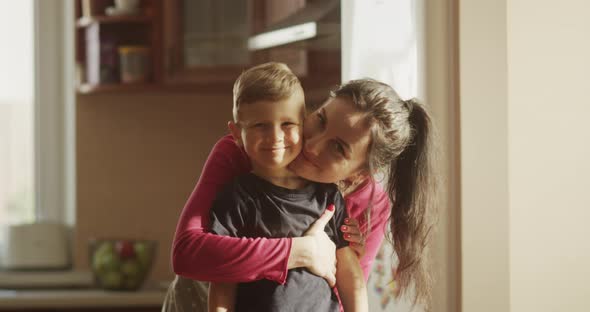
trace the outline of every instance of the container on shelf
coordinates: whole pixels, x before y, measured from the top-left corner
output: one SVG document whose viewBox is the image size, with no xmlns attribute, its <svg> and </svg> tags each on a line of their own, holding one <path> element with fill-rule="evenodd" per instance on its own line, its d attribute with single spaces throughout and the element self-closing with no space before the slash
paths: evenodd
<svg viewBox="0 0 590 312">
<path fill-rule="evenodd" d="M 84 29 L 85 33 L 86 68 L 86 81 L 90 84 L 99 84 L 114 83 L 118 82 L 119 65 L 117 51 L 118 38 L 112 32 L 108 32 L 98 23 L 91 23 Z"/>
<path fill-rule="evenodd" d="M 118 50 L 119 51 L 120 65 L 120 77 L 121 83 L 140 83 L 147 82 L 148 80 L 150 69 L 150 50 L 147 46 L 127 45 L 125 46 L 120 46 Z"/>
</svg>

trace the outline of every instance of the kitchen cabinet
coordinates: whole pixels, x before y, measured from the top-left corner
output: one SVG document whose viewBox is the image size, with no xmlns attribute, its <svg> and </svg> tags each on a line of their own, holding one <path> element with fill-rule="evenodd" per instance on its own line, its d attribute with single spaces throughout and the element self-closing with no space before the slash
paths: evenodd
<svg viewBox="0 0 590 312">
<path fill-rule="evenodd" d="M 164 31 L 165 79 L 167 84 L 192 84 L 196 90 L 217 90 L 230 93 L 232 84 L 241 71 L 256 64 L 271 61 L 285 62 L 301 79 L 309 102 L 319 103 L 327 96 L 327 90 L 340 82 L 339 9 L 339 1 L 329 0 L 307 0 L 281 1 L 259 0 L 236 1 L 230 0 L 165 0 L 164 13 Z M 268 30 L 287 28 L 289 23 L 298 24 L 303 20 L 320 18 L 306 15 L 317 15 L 321 9 L 328 11 L 335 11 L 333 19 L 338 19 L 336 32 L 332 34 L 331 45 L 315 48 L 320 45 L 290 44 L 262 49 L 249 48 L 249 39 Z M 303 12 L 310 7 L 319 7 L 309 13 Z M 313 39 L 319 43 L 323 38 Z"/>
<path fill-rule="evenodd" d="M 151 73 L 148 83 L 141 85 L 125 85 L 118 83 L 85 83 L 79 92 L 103 92 L 142 91 L 146 89 L 185 90 L 192 92 L 230 92 L 234 81 L 242 70 L 257 64 L 270 61 L 285 62 L 300 78 L 308 96 L 308 101 L 321 101 L 327 94 L 327 89 L 340 82 L 340 57 L 339 0 L 304 0 L 282 1 L 260 0 L 143 0 L 141 5 L 148 14 L 118 21 L 109 18 L 97 16 L 90 19 L 105 31 L 119 34 L 132 33 L 126 38 L 117 38 L 121 41 L 142 42 L 151 48 Z M 324 36 L 301 42 L 262 48 L 252 48 L 248 43 L 255 35 L 291 26 L 287 24 L 301 24 L 304 19 L 318 19 L 323 10 L 328 11 L 336 27 L 328 40 Z M 83 44 L 79 41 L 87 39 L 78 31 L 78 62 L 88 64 Z M 103 2 L 102 9 L 110 4 L 106 0 L 87 0 Z M 78 25 L 84 17 L 82 13 L 78 13 Z M 84 30 L 90 26 L 78 26 Z"/>
<path fill-rule="evenodd" d="M 114 1 L 102 0 L 77 0 L 75 4 L 76 34 L 75 38 L 77 77 L 78 91 L 82 93 L 103 92 L 114 92 L 126 90 L 141 90 L 155 86 L 161 82 L 161 15 L 162 11 L 160 0 L 140 0 L 135 8 L 125 11 L 115 8 Z M 131 49 L 144 51 L 146 57 L 144 62 L 128 70 L 121 66 L 121 57 L 123 52 Z M 128 71 L 143 72 L 144 79 L 131 83 L 126 83 L 122 75 Z"/>
</svg>

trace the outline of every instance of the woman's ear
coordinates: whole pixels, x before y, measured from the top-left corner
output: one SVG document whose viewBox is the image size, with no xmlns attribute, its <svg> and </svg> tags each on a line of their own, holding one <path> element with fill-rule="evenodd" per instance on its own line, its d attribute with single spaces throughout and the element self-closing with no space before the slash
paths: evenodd
<svg viewBox="0 0 590 312">
<path fill-rule="evenodd" d="M 239 146 L 243 146 L 243 143 L 241 137 L 241 128 L 236 124 L 232 121 L 229 121 L 228 124 L 228 128 L 231 134 L 236 142 Z"/>
<path fill-rule="evenodd" d="M 348 180 L 353 183 L 360 183 L 363 181 L 364 181 L 371 176 L 368 170 L 366 169 L 359 169 L 359 170 L 350 176 L 347 180 Z"/>
</svg>

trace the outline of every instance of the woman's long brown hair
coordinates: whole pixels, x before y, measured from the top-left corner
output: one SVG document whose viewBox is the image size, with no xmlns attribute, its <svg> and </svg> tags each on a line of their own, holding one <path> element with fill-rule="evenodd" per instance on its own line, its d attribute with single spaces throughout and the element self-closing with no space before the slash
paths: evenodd
<svg viewBox="0 0 590 312">
<path fill-rule="evenodd" d="M 400 288 L 400 295 L 405 294 L 413 285 L 414 304 L 420 303 L 429 311 L 433 281 L 429 260 L 429 240 L 435 221 L 435 203 L 438 177 L 434 171 L 434 152 L 432 136 L 433 132 L 431 119 L 425 107 L 414 99 L 403 101 L 389 85 L 370 79 L 351 80 L 333 92 L 332 96 L 348 98 L 359 112 L 363 113 L 371 124 L 372 136 L 368 154 L 368 169 L 370 173 L 383 172 L 387 178 L 387 190 L 392 206 L 390 224 L 397 264 L 395 279 Z"/>
</svg>

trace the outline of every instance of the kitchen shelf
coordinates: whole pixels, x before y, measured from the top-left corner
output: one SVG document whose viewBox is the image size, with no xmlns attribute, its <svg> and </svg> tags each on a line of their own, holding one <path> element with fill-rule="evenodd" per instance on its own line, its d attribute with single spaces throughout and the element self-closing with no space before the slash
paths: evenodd
<svg viewBox="0 0 590 312">
<path fill-rule="evenodd" d="M 76 25 L 79 28 L 89 27 L 88 26 L 94 23 L 108 24 L 127 23 L 149 23 L 152 21 L 152 17 L 147 15 L 127 15 L 123 16 L 100 16 L 86 17 L 82 17 L 77 20 Z"/>
<path fill-rule="evenodd" d="M 109 94 L 139 93 L 146 92 L 181 92 L 207 94 L 231 94 L 233 86 L 233 82 L 192 83 L 184 82 L 186 83 L 172 83 L 168 84 L 164 83 L 152 83 L 130 84 L 104 84 L 98 85 L 84 84 L 77 86 L 77 94 L 82 95 Z"/>
<path fill-rule="evenodd" d="M 151 83 L 124 84 L 116 84 L 102 84 L 98 85 L 86 84 L 79 85 L 77 89 L 78 93 L 83 94 L 96 93 L 131 92 L 145 91 L 156 90 L 161 90 L 162 86 L 157 84 Z"/>
</svg>

